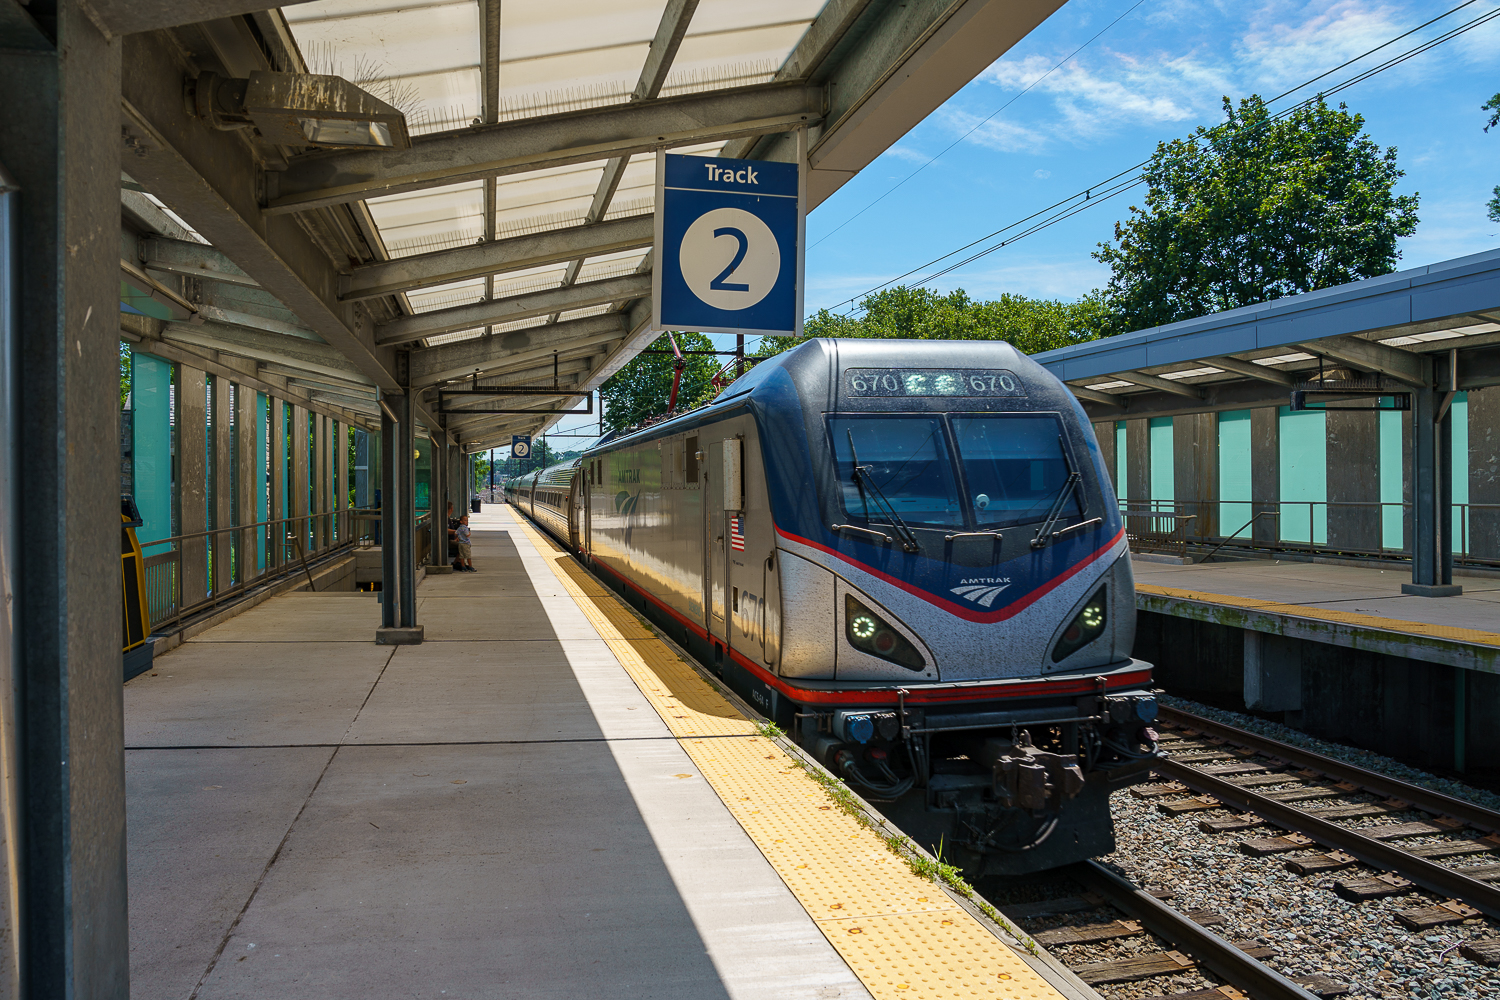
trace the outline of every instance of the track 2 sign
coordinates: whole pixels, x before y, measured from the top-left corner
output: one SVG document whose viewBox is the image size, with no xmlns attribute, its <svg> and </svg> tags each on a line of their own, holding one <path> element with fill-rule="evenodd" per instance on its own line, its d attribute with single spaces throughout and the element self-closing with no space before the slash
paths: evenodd
<svg viewBox="0 0 1500 1000">
<path fill-rule="evenodd" d="M 518 459 L 524 459 L 530 457 L 531 449 L 531 439 L 529 435 L 512 435 L 512 457 Z"/>
<path fill-rule="evenodd" d="M 798 164 L 681 155 L 659 152 L 653 306 L 653 325 L 660 330 L 793 335 L 801 334 L 803 201 Z"/>
</svg>

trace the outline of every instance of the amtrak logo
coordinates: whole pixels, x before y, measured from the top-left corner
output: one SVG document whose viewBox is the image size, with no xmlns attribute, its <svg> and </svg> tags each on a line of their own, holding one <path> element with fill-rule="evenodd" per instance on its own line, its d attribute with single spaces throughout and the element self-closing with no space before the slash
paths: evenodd
<svg viewBox="0 0 1500 1000">
<path fill-rule="evenodd" d="M 1010 578 L 972 578 L 961 581 L 961 585 L 949 591 L 988 609 L 1000 593 L 1010 586 Z"/>
</svg>

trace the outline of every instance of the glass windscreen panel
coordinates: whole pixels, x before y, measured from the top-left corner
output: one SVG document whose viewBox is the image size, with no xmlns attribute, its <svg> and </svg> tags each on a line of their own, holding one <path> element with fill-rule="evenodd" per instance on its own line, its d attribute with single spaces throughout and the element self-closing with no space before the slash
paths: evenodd
<svg viewBox="0 0 1500 1000">
<path fill-rule="evenodd" d="M 845 512 L 856 520 L 889 523 L 885 503 L 909 525 L 962 526 L 965 522 L 961 499 L 941 416 L 894 415 L 875 417 L 830 417 L 829 423 L 839 487 Z M 856 464 L 863 470 L 857 476 Z"/>
<path fill-rule="evenodd" d="M 952 415 L 951 421 L 957 448 L 967 484 L 967 501 L 978 525 L 985 528 L 1041 520 L 1047 514 L 1071 471 L 1063 450 L 1060 423 L 1052 415 Z M 1071 502 L 1075 507 L 1079 498 L 1075 496 Z"/>
</svg>

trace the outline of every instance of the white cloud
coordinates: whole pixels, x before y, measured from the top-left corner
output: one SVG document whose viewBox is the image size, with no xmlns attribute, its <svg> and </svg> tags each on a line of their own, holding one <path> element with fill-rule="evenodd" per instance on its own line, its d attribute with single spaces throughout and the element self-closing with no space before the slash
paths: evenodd
<svg viewBox="0 0 1500 1000">
<path fill-rule="evenodd" d="M 1067 50 L 1000 59 L 980 76 L 1013 98 L 1029 86 L 1034 88 L 1016 105 L 980 127 L 967 141 L 1003 152 L 1038 152 L 1058 146 L 1086 146 L 1130 128 L 1217 122 L 1222 96 L 1240 98 L 1254 92 L 1270 98 L 1407 31 L 1433 13 L 1425 5 L 1363 0 L 1266 0 L 1253 4 L 1218 4 L 1217 9 L 1166 5 L 1147 18 L 1149 31 L 1128 19 L 1098 43 L 1054 70 Z M 1449 71 L 1452 59 L 1494 66 L 1500 59 L 1499 20 L 1385 72 L 1346 93 L 1356 103 L 1375 90 L 1411 86 L 1426 77 Z M 1296 96 L 1298 100 L 1351 76 L 1496 6 L 1489 0 L 1336 73 Z M 941 121 L 954 134 L 963 135 L 985 116 L 945 107 Z M 1210 48 L 1202 38 L 1233 39 Z"/>
<path fill-rule="evenodd" d="M 944 105 L 937 113 L 938 121 L 952 133 L 966 137 L 966 141 L 1001 152 L 1041 152 L 1049 140 L 1042 133 L 996 117 L 986 122 L 982 117 L 957 108 Z"/>
<path fill-rule="evenodd" d="M 1041 169 L 1037 169 L 1032 176 L 1044 180 L 1050 178 L 1051 174 L 1050 170 Z"/>
<path fill-rule="evenodd" d="M 887 149 L 883 155 L 920 164 L 926 164 L 931 160 L 931 156 L 902 144 L 898 144 Z"/>
</svg>

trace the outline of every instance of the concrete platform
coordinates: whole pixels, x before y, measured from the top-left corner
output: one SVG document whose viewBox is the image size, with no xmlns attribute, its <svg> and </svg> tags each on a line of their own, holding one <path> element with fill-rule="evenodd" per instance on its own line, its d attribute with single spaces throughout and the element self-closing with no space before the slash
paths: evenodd
<svg viewBox="0 0 1500 1000">
<path fill-rule="evenodd" d="M 504 507 L 473 518 L 476 573 L 430 577 L 418 593 L 427 640 L 422 646 L 376 646 L 379 607 L 371 595 L 291 594 L 268 601 L 172 650 L 125 687 L 133 995 L 144 998 L 693 998 L 868 998 L 870 994 L 709 784 L 549 568 L 521 559 Z"/>
<path fill-rule="evenodd" d="M 1133 559 L 1139 609 L 1222 624 L 1490 672 L 1500 672 L 1500 580 L 1464 577 L 1462 595 L 1432 598 L 1402 594 L 1401 585 L 1410 581 L 1410 571 L 1286 561 L 1246 561 L 1185 565 Z"/>
</svg>

